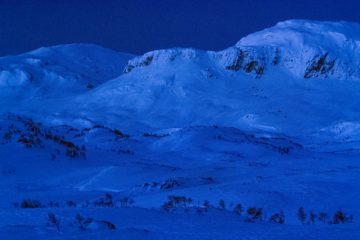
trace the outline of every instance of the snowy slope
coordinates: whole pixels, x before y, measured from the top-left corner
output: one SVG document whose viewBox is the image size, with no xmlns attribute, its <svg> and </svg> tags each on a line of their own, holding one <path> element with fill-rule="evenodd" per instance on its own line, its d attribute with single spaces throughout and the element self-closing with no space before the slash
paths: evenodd
<svg viewBox="0 0 360 240">
<path fill-rule="evenodd" d="M 360 97 L 359 52 L 360 24 L 290 20 L 243 38 L 236 45 L 219 52 L 180 48 L 156 50 L 137 57 L 119 53 L 94 45 L 83 44 L 65 45 L 39 49 L 25 54 L 0 58 L 0 216 L 0 239 L 24 239 L 24 235 L 36 239 L 285 239 L 359 239 L 360 163 L 360 138 L 359 101 Z M 247 210 L 251 207 L 262 208 L 263 214 L 257 220 Z M 334 215 L 339 210 L 345 213 L 344 224 L 335 224 Z M 297 211 L 302 205 L 306 211 L 306 221 L 298 221 Z M 285 224 L 279 224 L 270 219 L 276 214 L 285 216 Z M 49 221 L 48 213 L 54 213 L 60 224 Z M 29 210 L 27 198 L 38 207 Z M 117 225 L 115 231 L 109 223 Z"/>
<path fill-rule="evenodd" d="M 14 103 L 20 103 L 35 98 L 46 99 L 60 97 L 67 97 L 87 91 L 119 75 L 128 60 L 132 55 L 118 53 L 95 45 L 87 44 L 71 44 L 39 49 L 17 56 L 0 57 L 0 78 L 1 98 L 12 98 Z"/>
<path fill-rule="evenodd" d="M 359 99 L 359 49 L 358 39 L 360 27 L 356 24 L 309 22 L 296 20 L 280 23 L 273 27 L 241 39 L 237 45 L 219 52 L 215 52 L 192 49 L 173 49 L 157 50 L 130 60 L 121 76 L 100 86 L 76 100 L 84 117 L 99 121 L 96 113 L 105 107 L 106 117 L 100 117 L 112 125 L 116 122 L 119 126 L 163 128 L 182 127 L 190 125 L 216 124 L 244 128 L 264 129 L 270 131 L 284 132 L 295 135 L 312 134 L 326 128 L 330 129 L 334 125 L 353 121 L 358 111 L 355 99 Z M 310 117 L 303 117 L 306 112 Z"/>
<path fill-rule="evenodd" d="M 129 55 L 122 55 L 97 47 L 87 46 L 74 50 L 75 46 L 59 47 L 64 53 L 58 54 L 56 48 L 39 50 L 17 57 L 1 59 L 10 69 L 2 71 L 3 87 L 8 90 L 2 93 L 7 97 L 7 91 L 20 91 L 24 101 L 14 100 L 13 104 L 20 105 L 17 109 L 20 113 L 33 115 L 41 120 L 45 114 L 50 121 L 61 122 L 72 120 L 76 122 L 102 122 L 144 130 L 149 127 L 156 129 L 211 124 L 270 130 L 298 135 L 297 130 L 302 134 L 305 128 L 311 134 L 344 122 L 353 122 L 352 116 L 357 112 L 357 103 L 352 100 L 359 98 L 358 70 L 359 34 L 360 27 L 354 23 L 338 23 L 297 20 L 290 20 L 243 38 L 234 46 L 219 52 L 204 51 L 195 49 L 173 49 L 157 50 L 129 60 Z M 39 67 L 40 62 L 30 55 L 54 59 L 53 54 L 58 57 L 56 66 Z M 38 71 L 43 68 L 40 73 L 34 73 L 34 91 L 21 91 L 32 78 L 31 71 Z M 34 110 L 38 104 L 24 100 L 31 98 L 37 100 L 48 107 Z M 58 104 L 57 100 L 53 101 L 54 96 L 65 97 L 68 104 Z M 37 86 L 37 78 L 46 80 L 44 85 Z M 300 115 L 306 111 L 312 118 L 304 118 Z M 333 111 L 337 106 L 342 107 L 342 111 Z M 21 65 L 15 61 L 32 62 Z M 71 58 L 70 64 L 67 60 L 58 60 Z M 74 59 L 74 55 L 82 56 Z"/>
</svg>

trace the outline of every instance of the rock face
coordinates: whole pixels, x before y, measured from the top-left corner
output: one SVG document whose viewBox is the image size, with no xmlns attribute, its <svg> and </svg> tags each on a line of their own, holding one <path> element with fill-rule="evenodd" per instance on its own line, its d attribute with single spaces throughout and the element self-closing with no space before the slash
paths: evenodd
<svg viewBox="0 0 360 240">
<path fill-rule="evenodd" d="M 252 47 L 233 47 L 217 53 L 217 57 L 220 65 L 224 67 L 226 70 L 233 71 L 242 71 L 249 74 L 253 74 L 257 78 L 261 77 L 265 73 L 265 69 L 278 64 L 278 52 L 277 48 L 264 48 L 260 49 Z"/>
<path fill-rule="evenodd" d="M 149 52 L 143 55 L 130 60 L 124 70 L 124 73 L 128 73 L 130 72 L 135 68 L 140 68 L 148 66 L 152 64 L 161 65 L 163 65 L 174 61 L 178 59 L 187 60 L 194 60 L 197 56 L 201 55 L 202 52 L 194 49 L 164 49 L 162 50 L 157 50 Z"/>
<path fill-rule="evenodd" d="M 311 62 L 306 69 L 304 76 L 304 78 L 308 78 L 317 77 L 323 76 L 326 77 L 330 75 L 333 75 L 334 72 L 332 71 L 334 67 L 335 63 L 335 59 L 332 59 L 334 60 L 328 58 L 328 53 L 323 54 L 325 55 L 320 56 L 316 56 Z"/>
</svg>

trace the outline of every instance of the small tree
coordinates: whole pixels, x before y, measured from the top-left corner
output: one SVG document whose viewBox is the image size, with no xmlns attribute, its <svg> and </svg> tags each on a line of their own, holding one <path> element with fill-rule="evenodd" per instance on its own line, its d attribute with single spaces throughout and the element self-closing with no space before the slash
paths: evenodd
<svg viewBox="0 0 360 240">
<path fill-rule="evenodd" d="M 75 201 L 71 200 L 70 200 L 66 202 L 67 206 L 73 208 L 71 207 L 76 207 L 77 205 Z"/>
<path fill-rule="evenodd" d="M 243 208 L 241 204 L 238 204 L 234 207 L 233 212 L 239 215 L 241 215 L 241 214 L 243 210 Z"/>
<path fill-rule="evenodd" d="M 316 214 L 312 211 L 310 211 L 309 216 L 309 222 L 310 224 L 314 224 L 316 220 Z"/>
<path fill-rule="evenodd" d="M 324 212 L 320 212 L 318 215 L 318 220 L 325 224 L 327 220 L 328 216 L 328 214 Z"/>
<path fill-rule="evenodd" d="M 189 207 L 193 206 L 193 199 L 192 198 L 188 198 L 186 199 L 187 207 Z"/>
<path fill-rule="evenodd" d="M 339 210 L 334 214 L 333 219 L 333 223 L 336 224 L 341 224 L 339 223 L 344 224 L 346 221 L 346 217 L 344 213 L 343 214 L 342 210 Z"/>
<path fill-rule="evenodd" d="M 203 211 L 203 209 L 199 207 L 197 209 L 196 207 L 196 212 L 198 215 L 202 215 Z"/>
<path fill-rule="evenodd" d="M 113 201 L 113 198 L 111 194 L 110 193 L 106 193 L 104 197 L 102 197 L 93 203 L 97 207 L 114 207 L 115 205 Z"/>
<path fill-rule="evenodd" d="M 47 226 L 50 226 L 55 227 L 58 232 L 60 232 L 60 221 L 56 218 L 55 214 L 51 213 L 48 214 L 48 219 Z"/>
<path fill-rule="evenodd" d="M 225 201 L 224 200 L 220 200 L 219 203 L 219 209 L 221 210 L 225 210 L 226 206 L 225 205 Z"/>
<path fill-rule="evenodd" d="M 172 201 L 166 201 L 161 207 L 164 211 L 169 212 L 173 211 L 175 207 Z"/>
<path fill-rule="evenodd" d="M 116 229 L 116 225 L 109 221 L 104 220 L 95 221 L 99 224 L 101 224 L 106 227 L 106 229 L 110 230 L 114 230 Z"/>
<path fill-rule="evenodd" d="M 299 221 L 303 224 L 305 223 L 307 216 L 305 211 L 303 207 L 300 207 L 298 210 L 297 216 L 298 216 Z"/>
<path fill-rule="evenodd" d="M 93 219 L 91 218 L 86 218 L 81 215 L 82 214 L 77 214 L 76 217 L 76 222 L 80 230 L 85 231 L 88 227 L 93 221 Z"/>
<path fill-rule="evenodd" d="M 127 207 L 133 204 L 134 202 L 134 200 L 128 197 L 124 197 L 119 200 L 120 202 L 121 207 Z"/>
<path fill-rule="evenodd" d="M 207 200 L 204 201 L 202 206 L 205 212 L 209 211 L 208 210 L 211 206 L 210 202 Z"/>
</svg>

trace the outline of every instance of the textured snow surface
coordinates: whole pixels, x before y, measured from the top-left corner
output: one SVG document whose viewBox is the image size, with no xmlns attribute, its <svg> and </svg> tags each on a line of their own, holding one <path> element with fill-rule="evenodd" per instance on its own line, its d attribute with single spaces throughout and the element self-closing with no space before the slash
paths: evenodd
<svg viewBox="0 0 360 240">
<path fill-rule="evenodd" d="M 243 38 L 234 46 L 219 52 L 180 48 L 157 50 L 138 56 L 116 52 L 92 44 L 71 44 L 38 49 L 21 55 L 0 57 L 0 239 L 278 239 L 359 239 L 360 158 L 360 77 L 359 73 L 360 25 L 355 23 L 290 20 Z M 164 205 L 170 195 L 191 198 L 191 202 L 179 204 L 167 211 Z M 252 207 L 263 208 L 263 216 L 255 221 L 250 220 L 245 210 Z M 334 224 L 333 214 L 340 209 L 346 214 L 346 224 Z M 285 224 L 272 223 L 268 220 L 276 213 L 284 213 Z M 299 206 L 305 207 L 307 218 L 303 225 L 296 217 Z M 38 200 L 39 208 L 21 208 L 25 199 Z M 54 213 L 60 223 L 58 228 L 48 220 L 48 213 Z M 244 208 L 240 215 L 232 211 L 239 202 Z M 312 221 L 310 211 L 318 215 Z M 327 213 L 326 217 L 318 218 L 319 213 Z"/>
</svg>

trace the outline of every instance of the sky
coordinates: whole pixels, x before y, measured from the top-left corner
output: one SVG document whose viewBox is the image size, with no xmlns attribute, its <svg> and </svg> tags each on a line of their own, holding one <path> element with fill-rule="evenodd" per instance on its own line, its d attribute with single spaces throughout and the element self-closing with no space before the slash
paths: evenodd
<svg viewBox="0 0 360 240">
<path fill-rule="evenodd" d="M 40 47 L 60 44 L 85 42 L 98 44 L 118 51 L 136 54 L 141 54 L 156 49 L 176 47 L 191 47 L 210 50 L 220 50 L 233 45 L 241 38 L 253 32 L 272 26 L 278 22 L 289 19 L 303 19 L 360 22 L 360 1 L 356 0 L 0 0 L 0 56 L 22 53 Z"/>
</svg>

